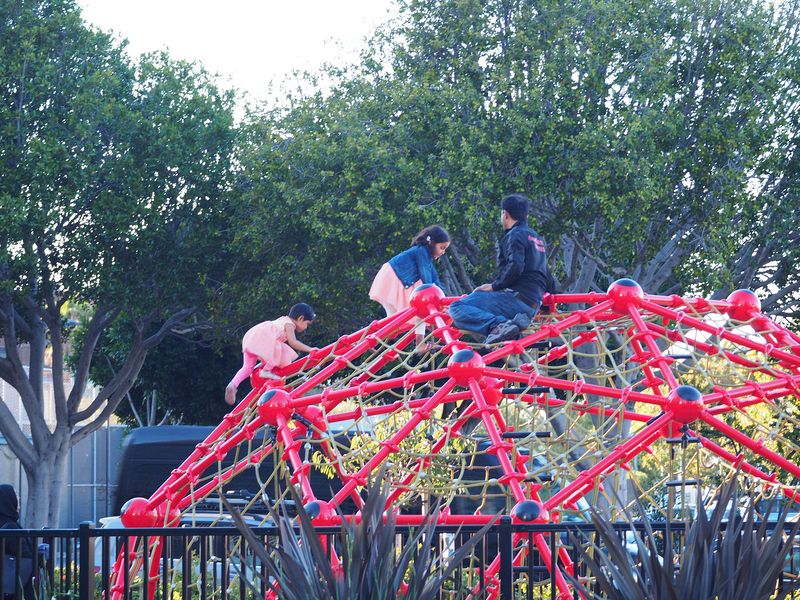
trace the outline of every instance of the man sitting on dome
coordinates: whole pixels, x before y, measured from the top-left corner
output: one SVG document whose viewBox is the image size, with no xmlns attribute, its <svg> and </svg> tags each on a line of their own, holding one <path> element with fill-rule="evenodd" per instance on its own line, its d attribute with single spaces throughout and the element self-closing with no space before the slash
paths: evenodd
<svg viewBox="0 0 800 600">
<path fill-rule="evenodd" d="M 511 194 L 502 199 L 501 206 L 501 222 L 506 234 L 501 240 L 498 257 L 498 274 L 493 281 L 479 286 L 468 296 L 451 304 L 449 312 L 456 327 L 485 335 L 487 344 L 519 338 L 521 331 L 527 327 L 540 306 L 544 292 L 552 288 L 552 277 L 547 269 L 545 243 L 535 231 L 528 227 L 527 220 L 530 207 L 530 200 L 522 194 Z"/>
</svg>

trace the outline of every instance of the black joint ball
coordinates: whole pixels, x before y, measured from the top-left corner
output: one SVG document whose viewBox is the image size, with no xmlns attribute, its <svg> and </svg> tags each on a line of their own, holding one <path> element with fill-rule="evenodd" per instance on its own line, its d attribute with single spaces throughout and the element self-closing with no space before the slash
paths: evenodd
<svg viewBox="0 0 800 600">
<path fill-rule="evenodd" d="M 701 400 L 702 394 L 695 388 L 691 386 L 685 385 L 677 387 L 676 392 L 677 396 L 683 400 L 689 402 L 697 402 Z"/>
<path fill-rule="evenodd" d="M 319 516 L 321 511 L 319 503 L 315 500 L 304 505 L 303 507 L 308 516 L 313 519 Z"/>
<path fill-rule="evenodd" d="M 469 361 L 475 354 L 473 350 L 466 348 L 468 349 L 462 349 L 453 354 L 452 358 L 452 362 L 459 363 L 464 363 Z"/>
<path fill-rule="evenodd" d="M 258 402 L 260 404 L 264 404 L 270 401 L 271 399 L 275 394 L 277 390 L 273 389 L 269 389 L 271 390 L 266 391 L 260 398 Z"/>
<path fill-rule="evenodd" d="M 538 502 L 531 500 L 525 500 L 516 505 L 513 510 L 513 516 L 524 522 L 532 522 L 539 518 L 542 512 L 540 504 Z"/>
<path fill-rule="evenodd" d="M 621 278 L 617 280 L 616 279 L 615 283 L 622 286 L 629 287 L 634 287 L 638 286 L 638 283 L 632 279 L 628 278 Z"/>
</svg>

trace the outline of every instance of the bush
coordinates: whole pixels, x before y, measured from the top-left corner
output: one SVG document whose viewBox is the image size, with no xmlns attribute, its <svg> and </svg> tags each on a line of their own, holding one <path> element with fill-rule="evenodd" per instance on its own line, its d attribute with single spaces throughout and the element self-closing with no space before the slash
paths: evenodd
<svg viewBox="0 0 800 600">
<path fill-rule="evenodd" d="M 273 513 L 279 533 L 279 544 L 270 553 L 241 519 L 237 512 L 222 498 L 241 532 L 265 567 L 267 585 L 280 598 L 296 600 L 359 600 L 388 599 L 400 597 L 411 600 L 435 600 L 448 579 L 463 563 L 493 523 L 487 525 L 465 541 L 461 535 L 452 536 L 460 542 L 458 548 L 439 549 L 435 532 L 438 509 L 433 510 L 425 524 L 409 535 L 402 547 L 397 546 L 398 534 L 395 515 L 385 510 L 389 489 L 383 471 L 371 485 L 358 521 L 342 522 L 338 534 L 325 538 L 334 541 L 341 566 L 332 567 L 330 555 L 305 508 L 300 510 L 296 519 Z M 302 501 L 292 489 L 297 505 Z"/>
<path fill-rule="evenodd" d="M 599 541 L 586 546 L 579 544 L 582 562 L 586 565 L 591 577 L 584 579 L 568 576 L 573 586 L 587 598 L 608 598 L 614 600 L 741 600 L 781 599 L 799 588 L 797 581 L 782 578 L 784 566 L 789 558 L 800 523 L 796 523 L 784 534 L 787 508 L 780 509 L 776 523 L 758 520 L 754 503 L 750 502 L 742 515 L 730 509 L 730 519 L 726 520 L 727 506 L 738 506 L 738 484 L 735 476 L 722 486 L 718 492 L 716 505 L 709 515 L 701 505 L 694 521 L 687 525 L 684 548 L 675 567 L 670 545 L 662 543 L 648 523 L 644 522 L 642 532 L 633 531 L 638 551 L 632 555 L 614 526 L 593 509 L 591 518 L 597 529 Z"/>
</svg>

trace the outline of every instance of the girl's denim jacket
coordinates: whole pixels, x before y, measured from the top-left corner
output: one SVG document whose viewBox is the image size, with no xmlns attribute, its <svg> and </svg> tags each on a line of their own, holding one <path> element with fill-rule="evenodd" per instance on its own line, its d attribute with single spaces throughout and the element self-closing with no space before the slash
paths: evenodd
<svg viewBox="0 0 800 600">
<path fill-rule="evenodd" d="M 441 287 L 441 283 L 433 262 L 430 251 L 428 246 L 419 245 L 415 245 L 392 258 L 389 263 L 392 268 L 402 283 L 407 288 L 419 280 L 424 284 L 428 283 L 432 283 Z"/>
</svg>

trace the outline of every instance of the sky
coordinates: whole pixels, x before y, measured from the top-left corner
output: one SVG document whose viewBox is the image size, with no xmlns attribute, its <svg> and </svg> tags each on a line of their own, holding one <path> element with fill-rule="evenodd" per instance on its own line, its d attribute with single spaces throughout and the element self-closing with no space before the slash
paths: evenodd
<svg viewBox="0 0 800 600">
<path fill-rule="evenodd" d="M 251 98 L 266 99 L 270 96 L 269 85 L 273 82 L 273 93 L 294 69 L 314 69 L 327 60 L 338 64 L 355 61 L 361 48 L 365 47 L 365 39 L 378 25 L 394 16 L 397 11 L 392 0 L 78 0 L 85 21 L 104 31 L 112 31 L 129 42 L 128 50 L 133 57 L 142 53 L 166 48 L 174 58 L 202 62 L 208 70 L 220 74 L 222 84 L 230 84 L 247 92 Z"/>
</svg>

